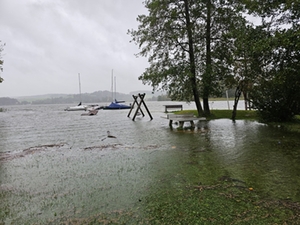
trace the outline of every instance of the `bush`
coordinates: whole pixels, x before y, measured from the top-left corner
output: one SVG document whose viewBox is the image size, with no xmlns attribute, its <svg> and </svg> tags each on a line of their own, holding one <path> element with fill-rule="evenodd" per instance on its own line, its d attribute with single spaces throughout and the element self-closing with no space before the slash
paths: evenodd
<svg viewBox="0 0 300 225">
<path fill-rule="evenodd" d="M 260 85 L 255 87 L 252 94 L 252 99 L 253 107 L 258 110 L 259 115 L 262 120 L 268 122 L 283 122 L 292 120 L 294 116 L 300 112 L 300 91 L 299 86 L 300 82 L 300 78 L 298 74 L 290 74 L 285 76 L 281 76 L 270 81 L 265 81 Z"/>
</svg>

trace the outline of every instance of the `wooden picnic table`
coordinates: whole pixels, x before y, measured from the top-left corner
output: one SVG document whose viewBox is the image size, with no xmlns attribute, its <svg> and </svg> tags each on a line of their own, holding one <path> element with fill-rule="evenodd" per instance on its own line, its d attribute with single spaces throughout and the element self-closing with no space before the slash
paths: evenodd
<svg viewBox="0 0 300 225">
<path fill-rule="evenodd" d="M 179 124 L 179 128 L 183 128 L 184 123 L 186 122 L 190 122 L 191 127 L 195 127 L 195 125 L 194 121 L 203 121 L 207 119 L 204 117 L 197 117 L 192 114 L 183 114 L 179 115 L 171 114 L 167 114 L 167 116 L 166 117 L 162 117 L 169 120 L 169 126 L 172 127 L 172 125 L 173 121 L 177 121 Z"/>
<path fill-rule="evenodd" d="M 172 105 L 164 105 L 165 107 L 165 111 L 167 114 L 168 110 L 169 109 L 179 109 L 183 110 L 183 105 L 178 104 L 174 105 L 176 104 Z"/>
</svg>

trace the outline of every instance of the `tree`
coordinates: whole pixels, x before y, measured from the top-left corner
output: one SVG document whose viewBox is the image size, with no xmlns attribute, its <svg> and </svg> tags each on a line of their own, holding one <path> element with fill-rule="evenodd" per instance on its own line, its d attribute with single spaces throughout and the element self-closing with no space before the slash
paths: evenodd
<svg viewBox="0 0 300 225">
<path fill-rule="evenodd" d="M 254 106 L 258 109 L 262 119 L 266 121 L 290 121 L 295 115 L 300 113 L 300 92 L 299 88 L 300 84 L 300 54 L 299 39 L 300 35 L 299 28 L 300 27 L 281 31 L 276 31 L 272 39 L 272 46 L 273 52 L 272 63 L 260 83 L 260 84 L 256 86 L 252 94 L 253 102 Z"/>
<path fill-rule="evenodd" d="M 193 99 L 195 101 L 199 117 L 203 112 L 200 101 L 199 88 L 196 71 L 197 59 L 195 56 L 199 50 L 195 44 L 195 29 L 196 23 L 192 14 L 192 8 L 196 6 L 190 1 L 187 0 L 181 1 L 148 0 L 144 3 L 149 12 L 149 16 L 144 15 L 140 15 L 137 19 L 140 23 L 137 31 L 132 30 L 128 32 L 133 36 L 133 41 L 137 43 L 141 49 L 140 56 L 149 56 L 148 60 L 151 66 L 138 78 L 145 83 L 151 84 L 154 90 L 160 88 L 167 91 L 168 95 L 173 99 L 177 99 L 189 101 Z"/>
<path fill-rule="evenodd" d="M 2 59 L 2 54 L 3 48 L 5 45 L 6 44 L 1 44 L 1 40 L 0 43 L 0 72 L 4 71 L 3 70 L 3 65 L 4 61 Z M 0 82 L 1 84 L 4 80 L 0 75 Z"/>
<path fill-rule="evenodd" d="M 236 113 L 237 107 L 238 102 L 241 95 L 243 93 L 245 104 L 245 110 L 250 109 L 251 106 L 250 101 L 250 94 L 253 89 L 253 87 L 258 85 L 261 79 L 261 76 L 263 72 L 262 69 L 266 63 L 267 65 L 269 61 L 263 60 L 270 55 L 270 51 L 264 46 L 268 46 L 269 34 L 260 27 L 254 27 L 248 24 L 246 26 L 237 30 L 231 34 L 232 39 L 234 36 L 233 68 L 232 66 L 233 78 L 230 83 L 236 86 L 235 98 L 233 110 L 232 115 L 232 119 L 235 120 Z"/>
<path fill-rule="evenodd" d="M 270 35 L 265 39 L 265 43 L 259 47 L 262 52 L 267 52 L 270 54 L 264 54 L 263 58 L 264 63 L 261 67 L 261 75 L 259 81 L 255 86 L 251 94 L 253 104 L 260 114 L 263 120 L 272 121 L 286 121 L 292 119 L 294 115 L 300 113 L 300 91 L 299 87 L 300 81 L 300 68 L 299 64 L 300 56 L 300 47 L 299 43 L 300 31 L 300 1 L 278 1 L 270 2 L 244 1 L 246 8 L 253 14 L 261 17 L 261 28 Z M 255 46 L 256 53 L 258 50 L 258 46 Z"/>
<path fill-rule="evenodd" d="M 149 15 L 140 15 L 137 19 L 140 24 L 137 31 L 129 31 L 135 43 L 139 45 L 141 52 L 137 55 L 147 56 L 150 66 L 139 78 L 142 82 L 150 84 L 155 89 L 161 88 L 167 91 L 169 96 L 173 99 L 177 99 L 189 101 L 194 99 L 197 109 L 199 115 L 210 114 L 208 99 L 210 95 L 214 95 L 220 88 L 220 84 L 228 72 L 230 65 L 222 63 L 227 56 L 228 50 L 228 45 L 225 37 L 227 32 L 242 21 L 242 16 L 238 14 L 239 9 L 233 1 L 215 1 L 183 0 L 146 0 L 145 5 L 149 12 Z M 204 113 L 199 99 L 200 95 L 203 99 Z"/>
<path fill-rule="evenodd" d="M 232 77 L 233 57 L 233 51 L 234 47 L 231 34 L 244 27 L 246 22 L 241 13 L 242 8 L 238 1 L 231 0 L 223 1 L 215 1 L 207 0 L 203 1 L 205 9 L 204 13 L 199 17 L 203 19 L 205 30 L 202 32 L 206 35 L 202 38 L 205 44 L 205 50 L 203 54 L 202 67 L 205 68 L 202 75 L 203 91 L 203 101 L 204 111 L 206 115 L 210 115 L 209 102 L 208 100 L 211 95 L 220 95 L 227 80 Z"/>
</svg>

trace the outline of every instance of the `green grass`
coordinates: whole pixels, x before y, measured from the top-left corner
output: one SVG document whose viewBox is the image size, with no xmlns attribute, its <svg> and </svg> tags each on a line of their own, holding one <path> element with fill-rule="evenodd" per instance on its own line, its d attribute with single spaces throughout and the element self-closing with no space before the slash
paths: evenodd
<svg viewBox="0 0 300 225">
<path fill-rule="evenodd" d="M 294 132 L 300 132 L 300 115 L 296 115 L 292 121 L 288 122 L 284 122 L 270 123 L 270 125 L 280 126 L 284 127 L 288 130 Z"/>
<path fill-rule="evenodd" d="M 135 207 L 106 213 L 100 213 L 90 217 L 78 219 L 73 218 L 62 222 L 70 224 L 87 224 L 91 225 L 106 224 L 163 224 L 167 225 L 186 224 L 217 224 L 242 224 L 246 225 L 251 224 L 259 225 L 272 224 L 300 224 L 300 207 L 299 203 L 292 202 L 289 200 L 278 200 L 270 199 L 258 191 L 249 189 L 249 187 L 241 186 L 229 181 L 219 181 L 214 184 L 210 185 L 189 184 L 173 186 L 168 189 L 163 189 L 141 200 Z M 63 221 L 54 221 L 49 224 L 55 224 Z"/>
<path fill-rule="evenodd" d="M 290 131 L 295 132 L 300 132 L 300 115 L 296 115 L 292 121 L 288 122 L 284 122 L 268 123 L 271 125 L 277 126 L 281 126 Z M 257 111 L 253 110 L 237 110 L 236 116 L 236 120 L 249 120 L 260 121 L 259 114 L 258 116 Z M 232 117 L 232 110 L 211 110 L 211 115 L 206 117 L 208 119 L 206 120 L 225 119 L 231 119 Z M 181 111 L 177 111 L 174 113 L 179 114 L 193 114 L 196 116 L 198 116 L 197 110 L 185 110 Z"/>
<path fill-rule="evenodd" d="M 217 182 L 212 185 L 187 185 L 183 187 L 175 189 L 170 189 L 164 193 L 152 196 L 147 199 L 146 206 L 148 214 L 149 224 L 286 224 L 296 224 L 300 222 L 298 217 L 293 215 L 299 214 L 299 204 L 291 202 L 287 200 L 272 200 L 265 197 L 255 190 L 251 191 L 248 187 L 239 186 L 231 182 Z"/>
<path fill-rule="evenodd" d="M 207 120 L 218 119 L 225 119 L 223 118 L 231 119 L 232 115 L 232 110 L 211 110 L 211 115 L 205 118 L 209 119 Z M 252 110 L 251 111 L 247 110 L 238 110 L 236 114 L 236 119 L 239 120 L 241 119 L 246 120 L 244 119 L 251 120 L 259 120 L 259 118 L 256 111 Z M 196 116 L 198 115 L 197 110 L 184 110 L 182 111 L 177 111 L 176 114 L 193 114 Z"/>
</svg>

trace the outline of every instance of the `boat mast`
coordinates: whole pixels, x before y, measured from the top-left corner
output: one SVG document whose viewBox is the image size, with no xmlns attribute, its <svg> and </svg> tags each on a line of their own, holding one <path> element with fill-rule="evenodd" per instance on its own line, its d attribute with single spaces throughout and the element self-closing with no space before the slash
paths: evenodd
<svg viewBox="0 0 300 225">
<path fill-rule="evenodd" d="M 114 97 L 116 101 L 116 75 L 114 78 L 114 89 L 115 97 Z"/>
<path fill-rule="evenodd" d="M 80 73 L 78 73 L 79 85 L 79 90 L 80 98 L 80 102 L 82 102 L 81 95 L 81 86 L 80 77 Z"/>
<path fill-rule="evenodd" d="M 111 89 L 112 99 L 112 103 L 114 100 L 113 87 L 113 70 L 112 68 L 111 81 Z"/>
</svg>

